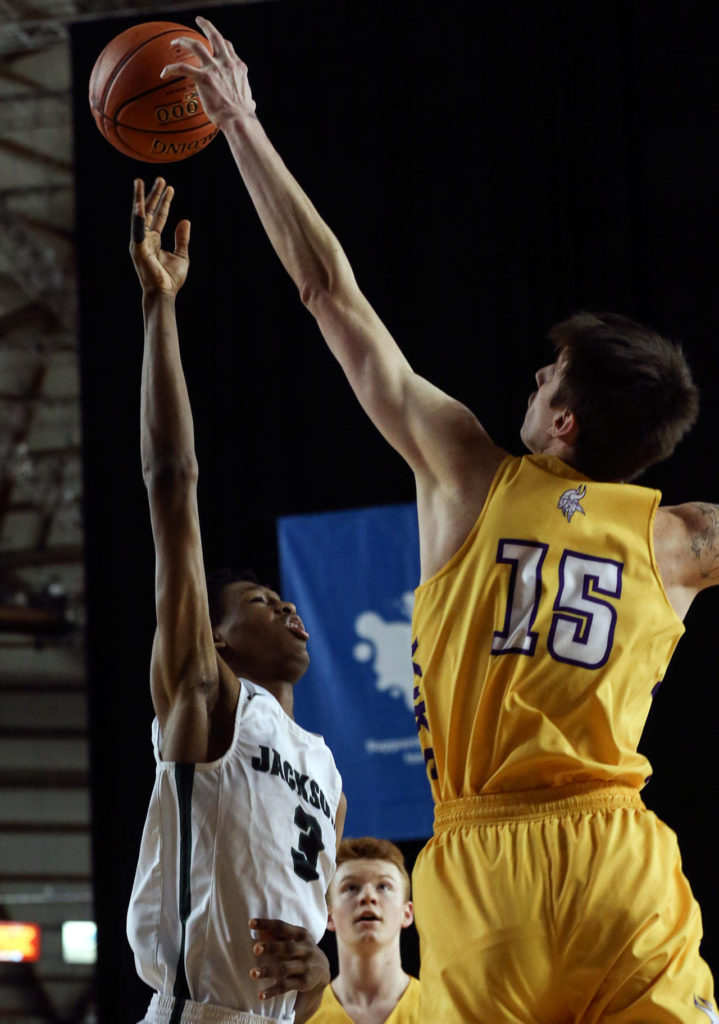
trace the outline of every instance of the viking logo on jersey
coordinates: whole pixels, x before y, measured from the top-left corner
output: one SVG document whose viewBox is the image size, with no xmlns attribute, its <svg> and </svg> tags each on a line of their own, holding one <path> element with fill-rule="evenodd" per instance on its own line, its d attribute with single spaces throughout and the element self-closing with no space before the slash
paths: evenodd
<svg viewBox="0 0 719 1024">
<path fill-rule="evenodd" d="M 719 1024 L 719 1016 L 714 1009 L 713 1003 L 700 997 L 695 996 L 694 1001 L 695 1007 L 699 1009 L 707 1015 L 712 1024 Z"/>
<path fill-rule="evenodd" d="M 585 511 L 579 502 L 586 496 L 586 484 L 580 488 L 575 488 L 569 489 L 563 492 L 558 501 L 557 507 L 565 516 L 570 523 L 575 512 L 579 512 L 585 515 Z"/>
</svg>

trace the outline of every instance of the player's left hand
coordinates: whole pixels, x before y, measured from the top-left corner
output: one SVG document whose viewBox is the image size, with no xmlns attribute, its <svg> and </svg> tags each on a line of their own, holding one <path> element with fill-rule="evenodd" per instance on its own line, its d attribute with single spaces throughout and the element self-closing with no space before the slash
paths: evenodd
<svg viewBox="0 0 719 1024">
<path fill-rule="evenodd" d="M 250 971 L 250 976 L 268 987 L 261 988 L 260 998 L 264 1000 L 291 990 L 302 992 L 325 987 L 330 981 L 330 970 L 327 958 L 305 929 L 276 919 L 250 919 L 249 928 L 259 934 L 252 947 L 258 964 Z"/>
<path fill-rule="evenodd" d="M 173 253 L 162 249 L 161 235 L 166 223 L 175 189 L 167 185 L 163 178 L 157 177 L 146 198 L 143 179 L 135 179 L 134 184 L 130 247 L 130 254 L 145 294 L 156 293 L 176 294 L 185 282 L 189 267 L 189 251 L 190 223 L 187 219 L 179 222 L 175 231 L 175 244 Z"/>
</svg>

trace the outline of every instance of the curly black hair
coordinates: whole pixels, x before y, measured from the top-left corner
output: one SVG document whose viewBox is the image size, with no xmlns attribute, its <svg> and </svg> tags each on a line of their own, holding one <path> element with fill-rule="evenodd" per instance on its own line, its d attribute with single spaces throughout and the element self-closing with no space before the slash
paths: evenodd
<svg viewBox="0 0 719 1024">
<path fill-rule="evenodd" d="M 206 574 L 206 580 L 210 619 L 213 628 L 220 620 L 224 612 L 222 594 L 227 586 L 236 582 L 244 581 L 259 583 L 257 576 L 252 570 L 246 569 L 240 572 L 227 568 L 219 568 Z"/>
</svg>

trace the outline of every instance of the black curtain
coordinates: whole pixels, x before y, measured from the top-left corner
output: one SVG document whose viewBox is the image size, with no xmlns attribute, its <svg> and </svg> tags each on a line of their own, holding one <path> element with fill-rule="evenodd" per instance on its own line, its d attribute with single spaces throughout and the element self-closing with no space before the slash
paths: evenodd
<svg viewBox="0 0 719 1024">
<path fill-rule="evenodd" d="M 535 371 L 551 354 L 543 337 L 551 324 L 580 308 L 611 309 L 632 315 L 684 342 L 705 397 L 700 424 L 670 462 L 650 472 L 644 482 L 663 488 L 666 502 L 715 498 L 716 443 L 711 421 L 717 390 L 715 283 L 717 84 L 715 49 L 719 14 L 705 2 L 659 5 L 643 0 L 456 2 L 430 7 L 408 0 L 278 0 L 211 10 L 212 18 L 248 63 L 259 115 L 283 157 L 341 240 L 365 291 L 417 370 L 474 408 L 498 444 L 519 451 L 518 431 Z M 124 936 L 124 917 L 152 776 L 148 666 L 153 624 L 153 554 L 139 460 L 140 294 L 127 253 L 132 177 L 162 172 L 177 190 L 172 217 L 192 219 L 191 274 L 178 302 L 183 356 L 195 417 L 206 564 L 252 566 L 269 582 L 277 579 L 274 527 L 276 515 L 413 500 L 412 476 L 365 418 L 264 236 L 222 138 L 188 161 L 160 167 L 136 164 L 113 150 L 96 130 L 87 105 L 87 83 L 94 60 L 106 42 L 131 21 L 79 22 L 72 30 L 74 75 L 94 821 L 101 1021 L 140 1019 L 149 994 L 137 981 Z M 687 873 L 705 912 L 705 958 L 715 963 L 719 940 L 711 844 L 718 799 L 713 741 L 716 676 L 712 634 L 717 598 L 709 593 L 697 601 L 642 743 L 657 769 L 645 799 L 679 834 Z M 188 24 L 190 13 L 157 16 Z M 409 942 L 407 957 L 415 967 L 416 947 Z M 405 844 L 411 860 L 419 844 Z"/>
</svg>

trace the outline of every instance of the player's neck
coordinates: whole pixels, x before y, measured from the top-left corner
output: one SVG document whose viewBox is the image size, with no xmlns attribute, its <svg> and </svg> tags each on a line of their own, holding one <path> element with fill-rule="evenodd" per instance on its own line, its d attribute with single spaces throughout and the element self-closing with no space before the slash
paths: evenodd
<svg viewBox="0 0 719 1024">
<path fill-rule="evenodd" d="M 410 978 L 402 969 L 400 955 L 399 944 L 395 942 L 391 946 L 379 948 L 369 954 L 365 951 L 359 952 L 351 948 L 338 948 L 340 970 L 332 985 L 333 991 L 343 1006 L 370 1006 L 376 1002 L 397 1002 L 403 993 Z"/>
<path fill-rule="evenodd" d="M 254 680 L 249 676 L 245 677 L 261 687 L 271 694 L 278 702 L 287 715 L 294 720 L 294 715 L 293 711 L 294 703 L 294 687 L 292 683 L 280 681 Z"/>
<path fill-rule="evenodd" d="M 536 454 L 549 455 L 559 459 L 570 466 L 574 466 L 574 448 L 560 439 L 550 439 Z"/>
</svg>

